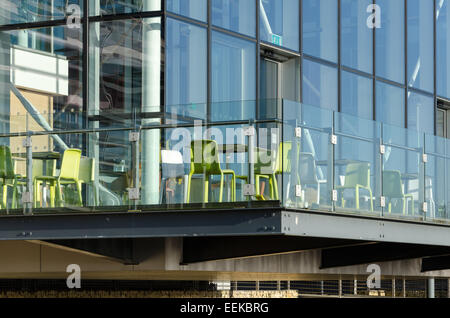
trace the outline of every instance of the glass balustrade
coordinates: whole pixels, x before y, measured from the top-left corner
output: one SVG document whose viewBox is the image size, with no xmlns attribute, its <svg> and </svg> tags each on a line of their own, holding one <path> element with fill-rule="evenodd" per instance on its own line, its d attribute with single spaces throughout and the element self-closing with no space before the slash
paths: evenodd
<svg viewBox="0 0 450 318">
<path fill-rule="evenodd" d="M 413 220 L 427 222 L 447 222 L 450 218 L 450 140 L 325 109 L 286 100 L 272 101 L 223 103 L 213 105 L 199 104 L 166 106 L 164 112 L 136 112 L 100 111 L 88 114 L 69 110 L 57 113 L 18 113 L 2 118 L 0 140 L 0 180 L 2 188 L 0 215 L 23 214 L 89 213 L 104 212 L 232 209 L 255 207 L 275 207 L 287 209 Z M 244 119 L 228 120 L 224 117 L 215 121 L 205 115 L 208 109 L 226 108 L 228 104 L 239 110 L 235 117 Z M 242 112 L 249 108 L 253 109 L 260 102 L 266 107 L 267 113 L 249 117 Z"/>
</svg>

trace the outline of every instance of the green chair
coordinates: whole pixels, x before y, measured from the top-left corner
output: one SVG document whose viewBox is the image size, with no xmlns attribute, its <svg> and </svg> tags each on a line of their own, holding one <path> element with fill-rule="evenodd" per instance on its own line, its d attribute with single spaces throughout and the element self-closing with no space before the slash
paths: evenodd
<svg viewBox="0 0 450 318">
<path fill-rule="evenodd" d="M 233 203 L 236 199 L 236 176 L 234 170 L 222 169 L 220 163 L 218 147 L 216 142 L 212 140 L 197 140 L 191 142 L 191 161 L 190 172 L 188 178 L 187 203 L 190 203 L 192 176 L 196 174 L 204 175 L 204 184 L 203 182 L 204 189 L 203 200 L 206 204 L 208 202 L 209 182 L 209 177 L 216 175 L 220 175 L 220 183 L 219 202 L 223 201 L 224 175 L 230 175 L 232 179 L 231 182 L 231 195 Z"/>
<path fill-rule="evenodd" d="M 383 171 L 383 196 L 390 199 L 402 199 L 403 207 L 402 212 L 404 216 L 406 213 L 406 203 L 409 198 L 411 201 L 411 211 L 414 216 L 414 199 L 412 194 L 405 194 L 403 184 L 401 178 L 401 171 Z M 388 209 L 389 213 L 393 212 L 392 211 L 392 204 L 393 203 L 389 202 Z"/>
<path fill-rule="evenodd" d="M 48 176 L 36 177 L 34 180 L 34 185 L 36 190 L 39 182 L 46 182 L 50 184 L 50 187 L 56 188 L 56 200 L 58 205 L 62 206 L 63 202 L 61 186 L 66 186 L 72 184 L 76 185 L 77 191 L 77 200 L 79 205 L 82 206 L 82 201 L 81 184 L 79 178 L 79 170 L 81 158 L 81 149 L 66 149 L 63 155 L 59 176 Z M 55 198 L 51 197 L 51 204 L 53 208 L 55 205 Z"/>
<path fill-rule="evenodd" d="M 82 157 L 80 161 L 79 169 L 79 173 L 78 180 L 79 184 L 78 188 L 81 189 L 82 185 L 82 184 L 91 185 L 93 193 L 95 206 L 98 206 L 98 201 L 97 190 L 95 184 L 95 158 L 90 158 Z"/>
<path fill-rule="evenodd" d="M 373 196 L 370 184 L 370 163 L 349 163 L 346 168 L 344 185 L 335 189 L 342 193 L 342 208 L 345 208 L 345 201 L 343 197 L 343 191 L 349 189 L 354 189 L 355 193 L 356 209 L 359 210 L 360 208 L 360 190 L 363 189 L 369 191 L 370 201 L 370 208 L 372 212 L 374 211 Z"/>
<path fill-rule="evenodd" d="M 269 183 L 271 199 L 279 200 L 279 195 L 277 179 L 277 175 L 284 173 L 282 172 L 289 173 L 291 170 L 291 160 L 292 142 L 281 142 L 278 151 L 274 154 L 267 150 L 259 148 L 255 149 L 256 155 L 256 162 L 254 166 L 256 189 L 256 196 L 264 199 L 264 197 L 260 189 L 260 179 L 268 179 Z M 261 160 L 262 156 L 266 156 L 265 160 Z M 268 160 L 269 158 L 269 162 L 263 162 Z"/>
<path fill-rule="evenodd" d="M 40 186 L 44 183 L 40 178 L 47 176 L 52 176 L 52 177 L 56 176 L 56 160 L 42 160 L 36 159 L 38 160 L 33 160 L 32 167 L 32 177 L 34 190 L 34 207 L 37 208 L 40 202 L 41 194 L 40 190 Z M 50 185 L 50 201 L 53 202 L 55 195 L 55 188 Z M 21 181 L 22 184 L 26 184 L 26 181 Z"/>
<path fill-rule="evenodd" d="M 9 147 L 5 145 L 0 145 L 0 177 L 2 180 L 2 199 L 0 204 L 2 208 L 7 209 L 7 197 L 8 187 L 12 187 L 13 191 L 12 204 L 12 208 L 17 208 L 17 197 L 18 193 L 17 191 L 18 185 L 18 181 L 21 175 L 16 175 L 14 171 L 14 164 L 12 158 L 11 152 Z"/>
</svg>

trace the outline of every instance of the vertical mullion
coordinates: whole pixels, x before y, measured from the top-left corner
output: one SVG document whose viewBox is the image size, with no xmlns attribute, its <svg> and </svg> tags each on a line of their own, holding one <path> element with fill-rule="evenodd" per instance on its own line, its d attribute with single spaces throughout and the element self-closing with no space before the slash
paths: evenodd
<svg viewBox="0 0 450 318">
<path fill-rule="evenodd" d="M 206 112 L 207 110 L 206 119 L 207 123 L 211 121 L 211 116 L 212 116 L 211 112 L 212 92 L 212 20 L 212 5 L 211 0 L 207 0 L 207 38 L 207 103 Z"/>
<path fill-rule="evenodd" d="M 404 54 L 404 63 L 405 71 L 404 78 L 405 84 L 405 108 L 404 106 L 405 114 L 405 128 L 408 128 L 408 93 L 409 89 L 408 78 L 408 15 L 407 4 L 407 0 L 404 0 Z"/>
<path fill-rule="evenodd" d="M 303 33 L 303 18 L 302 14 L 303 6 L 303 0 L 299 0 L 299 40 L 300 66 L 300 71 L 299 86 L 300 84 L 299 91 L 299 99 L 301 103 L 303 100 L 303 87 L 302 89 L 303 83 Z"/>
<path fill-rule="evenodd" d="M 338 20 L 337 21 L 337 29 L 338 35 L 337 33 L 338 40 L 337 47 L 338 53 L 337 51 L 338 63 L 338 102 L 337 100 L 338 105 L 337 106 L 338 112 L 341 112 L 342 107 L 342 103 L 341 98 L 342 98 L 341 87 L 342 89 L 341 78 L 342 78 L 341 73 L 342 66 L 341 61 L 341 0 L 338 0 L 337 7 Z"/>
<path fill-rule="evenodd" d="M 436 0 L 434 0 L 433 3 L 433 41 L 434 49 L 433 53 L 434 57 L 434 61 L 433 65 L 434 69 L 434 107 L 435 111 L 434 122 L 434 133 L 436 136 L 437 132 L 437 80 L 437 23 L 436 8 L 437 10 L 436 4 Z"/>
<path fill-rule="evenodd" d="M 376 28 L 372 28 L 372 37 L 373 41 L 372 54 L 372 69 L 373 75 L 372 73 L 373 79 L 373 120 L 376 121 L 377 112 L 376 107 L 377 98 L 376 97 Z M 373 4 L 375 5 L 377 0 L 373 0 Z"/>
<path fill-rule="evenodd" d="M 259 27 L 260 23 L 260 0 L 255 0 L 256 16 L 255 26 L 256 30 L 256 53 L 255 51 L 256 57 L 256 92 L 255 115 L 256 119 L 259 119 L 260 113 L 259 115 L 260 107 L 260 66 L 261 68 L 260 59 L 260 31 Z"/>
</svg>

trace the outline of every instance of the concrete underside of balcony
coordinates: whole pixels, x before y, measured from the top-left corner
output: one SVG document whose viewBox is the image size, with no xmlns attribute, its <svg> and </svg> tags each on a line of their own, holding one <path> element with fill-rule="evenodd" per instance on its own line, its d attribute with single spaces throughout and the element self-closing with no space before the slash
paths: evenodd
<svg viewBox="0 0 450 318">
<path fill-rule="evenodd" d="M 66 267 L 71 264 L 78 264 L 82 272 L 82 279 L 159 280 L 307 280 L 367 277 L 367 265 L 380 264 L 382 277 L 450 277 L 450 228 L 446 225 L 376 217 L 320 213 L 308 211 L 289 211 L 278 208 L 232 209 L 230 210 L 107 213 L 85 214 L 37 215 L 32 217 L 16 216 L 3 217 L 0 227 L 0 278 L 67 278 Z"/>
</svg>

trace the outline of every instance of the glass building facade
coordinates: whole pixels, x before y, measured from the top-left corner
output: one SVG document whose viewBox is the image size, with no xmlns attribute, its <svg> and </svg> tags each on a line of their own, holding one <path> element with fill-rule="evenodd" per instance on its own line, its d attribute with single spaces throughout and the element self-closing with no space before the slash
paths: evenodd
<svg viewBox="0 0 450 318">
<path fill-rule="evenodd" d="M 412 210 L 422 208 L 422 203 L 434 204 L 445 218 L 450 195 L 446 190 L 433 191 L 439 199 L 427 200 L 431 193 L 419 187 L 447 185 L 447 170 L 441 175 L 435 171 L 447 160 L 446 106 L 438 108 L 440 99 L 446 105 L 450 97 L 450 28 L 447 22 L 450 6 L 447 0 L 58 0 L 5 0 L 0 9 L 0 54 L 1 144 L 9 147 L 15 169 L 13 174 L 22 176 L 6 186 L 8 190 L 2 208 L 14 210 L 20 201 L 31 209 L 54 207 L 63 201 L 88 207 L 155 205 L 173 200 L 178 204 L 232 201 L 248 202 L 248 196 L 257 201 L 274 199 L 290 205 L 293 198 L 318 197 L 302 207 L 319 206 L 323 210 L 345 208 L 346 194 L 336 201 L 335 192 L 348 190 L 350 159 L 369 164 L 372 168 L 365 188 L 375 192 L 364 199 L 367 210 L 385 210 L 409 200 L 408 186 L 414 189 Z M 312 161 L 300 161 L 299 165 L 311 165 L 318 175 L 301 177 L 318 185 L 315 191 L 305 185 L 292 192 L 292 181 L 270 179 L 294 173 L 293 161 L 294 148 L 284 149 L 297 127 L 309 131 L 297 134 L 309 138 L 301 152 L 312 155 Z M 196 142 L 180 146 L 183 135 L 176 128 L 184 127 L 189 140 L 215 141 L 217 147 L 229 146 L 230 151 L 220 151 L 218 167 L 203 171 L 192 162 Z M 63 175 L 67 149 L 80 149 L 83 158 L 91 160 L 87 177 Z M 389 196 L 382 180 L 397 177 L 383 170 L 403 173 L 399 202 L 370 208 L 370 201 Z M 270 167 L 261 164 L 259 154 L 248 151 L 252 146 L 271 149 L 270 155 L 283 162 Z M 342 133 L 342 142 L 335 143 L 330 163 L 328 138 Z M 246 129 L 248 125 L 264 130 L 254 141 Z M 376 148 L 380 140 L 384 141 L 384 159 L 378 160 Z M 175 150 L 183 156 L 183 161 L 164 158 Z M 421 167 L 421 156 L 429 146 L 428 165 Z M 254 185 L 257 192 L 246 196 L 246 184 Z M 196 186 L 183 191 L 179 186 L 186 183 Z M 165 163 L 170 165 L 167 179 L 164 175 Z M 75 189 L 64 193 L 64 184 Z M 353 198 L 357 211 L 361 200 Z M 35 169 L 38 159 L 44 170 Z M 200 124 L 204 131 L 195 131 Z"/>
</svg>

